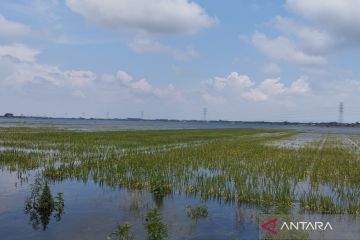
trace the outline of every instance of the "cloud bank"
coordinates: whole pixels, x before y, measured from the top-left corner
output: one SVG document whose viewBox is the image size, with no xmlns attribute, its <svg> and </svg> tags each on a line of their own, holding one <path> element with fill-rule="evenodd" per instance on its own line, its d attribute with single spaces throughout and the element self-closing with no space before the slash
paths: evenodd
<svg viewBox="0 0 360 240">
<path fill-rule="evenodd" d="M 66 3 L 71 10 L 81 15 L 90 21 L 105 27 L 116 30 L 125 30 L 138 31 L 156 34 L 192 34 L 197 32 L 214 24 L 217 19 L 208 16 L 204 9 L 197 4 L 186 0 L 154 0 L 150 1 L 146 0 L 105 0 L 101 1 L 93 0 L 67 0 Z"/>
</svg>

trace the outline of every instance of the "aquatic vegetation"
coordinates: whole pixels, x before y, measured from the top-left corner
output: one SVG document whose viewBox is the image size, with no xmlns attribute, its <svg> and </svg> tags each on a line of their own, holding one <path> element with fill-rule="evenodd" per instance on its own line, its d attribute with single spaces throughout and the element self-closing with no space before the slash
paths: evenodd
<svg viewBox="0 0 360 240">
<path fill-rule="evenodd" d="M 264 208 L 290 210 L 299 202 L 302 211 L 325 213 L 340 213 L 359 214 L 360 198 L 360 173 L 359 149 L 355 145 L 359 143 L 360 137 L 331 134 L 311 134 L 286 131 L 255 129 L 219 129 L 169 130 L 81 132 L 54 129 L 0 128 L 0 146 L 4 147 L 0 154 L 0 167 L 26 175 L 27 171 L 38 169 L 42 175 L 49 183 L 70 179 L 84 182 L 93 181 L 99 185 L 149 191 L 153 195 L 156 205 L 160 207 L 164 198 L 179 193 L 196 196 L 200 196 L 203 200 L 215 199 L 229 203 L 245 203 Z M 22 151 L 25 149 L 36 149 L 36 151 Z"/>
<path fill-rule="evenodd" d="M 196 221 L 202 218 L 206 218 L 208 215 L 208 207 L 206 205 L 202 205 L 194 206 L 189 205 L 186 207 L 187 213 L 187 215 L 192 219 Z"/>
<path fill-rule="evenodd" d="M 24 212 L 30 216 L 30 222 L 35 230 L 38 230 L 40 224 L 42 225 L 42 229 L 45 231 L 50 221 L 51 214 L 55 211 L 55 217 L 57 221 L 61 221 L 61 216 L 64 212 L 64 200 L 61 193 L 57 194 L 56 200 L 54 200 L 53 196 L 47 182 L 43 183 L 40 178 L 36 178 L 34 183 L 32 186 L 31 195 L 26 197 L 24 205 Z"/>
<path fill-rule="evenodd" d="M 51 193 L 50 189 L 47 183 L 48 182 L 46 182 L 41 195 L 40 196 L 38 200 L 37 209 L 40 214 L 41 220 L 44 230 L 45 230 L 47 225 L 48 225 L 52 211 L 54 210 L 54 204 L 55 206 L 54 200 Z"/>
<path fill-rule="evenodd" d="M 148 235 L 147 239 L 150 240 L 162 240 L 167 238 L 168 234 L 168 232 L 166 226 L 162 221 L 159 210 L 155 208 L 151 210 L 146 214 L 146 221 L 145 226 L 147 230 Z"/>
<path fill-rule="evenodd" d="M 158 207 L 160 207 L 162 204 L 163 198 L 167 195 L 171 194 L 172 190 L 172 188 L 171 184 L 168 184 L 164 182 L 159 181 L 155 181 L 155 182 L 150 183 L 150 192 L 153 193 L 154 200 Z"/>
<path fill-rule="evenodd" d="M 54 206 L 54 211 L 56 212 L 55 216 L 57 221 L 60 221 L 61 219 L 61 217 L 64 213 L 65 204 L 64 203 L 63 195 L 60 191 L 58 194 L 57 192 L 57 195 L 55 199 Z"/>
<path fill-rule="evenodd" d="M 131 226 L 129 223 L 118 224 L 116 231 L 111 234 L 112 237 L 113 235 L 116 239 L 121 240 L 134 240 L 133 234 L 130 232 Z"/>
</svg>

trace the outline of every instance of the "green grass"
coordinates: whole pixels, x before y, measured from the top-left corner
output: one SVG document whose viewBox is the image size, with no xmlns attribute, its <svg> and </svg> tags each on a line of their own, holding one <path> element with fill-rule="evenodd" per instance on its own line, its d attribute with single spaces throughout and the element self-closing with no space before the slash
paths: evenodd
<svg viewBox="0 0 360 240">
<path fill-rule="evenodd" d="M 202 205 L 194 206 L 189 205 L 186 207 L 187 213 L 187 214 L 191 219 L 196 221 L 202 218 L 206 218 L 208 215 L 208 207 L 206 205 Z"/>
<path fill-rule="evenodd" d="M 54 129 L 8 128 L 0 129 L 0 145 L 7 149 L 0 151 L 0 166 L 10 171 L 16 171 L 22 175 L 33 169 L 39 169 L 47 181 L 59 181 L 70 179 L 87 182 L 91 180 L 98 184 L 131 189 L 146 189 L 152 193 L 159 204 L 165 196 L 179 192 L 199 196 L 203 199 L 218 199 L 222 201 L 246 203 L 261 206 L 291 209 L 300 201 L 300 208 L 304 211 L 323 213 L 341 213 L 360 214 L 360 168 L 359 153 L 355 147 L 343 147 L 338 136 L 330 135 L 324 140 L 318 141 L 301 148 L 281 148 L 268 144 L 273 141 L 289 138 L 298 133 L 281 131 L 283 135 L 258 135 L 262 133 L 280 132 L 275 130 L 247 129 L 162 130 L 90 132 L 70 131 Z M 358 136 L 351 136 L 357 142 Z M 321 190 L 327 188 L 331 193 Z"/>
<path fill-rule="evenodd" d="M 111 234 L 112 237 L 113 235 L 116 239 L 121 240 L 134 240 L 133 234 L 130 232 L 131 226 L 129 223 L 118 224 L 116 231 Z"/>
<path fill-rule="evenodd" d="M 147 230 L 148 236 L 147 235 L 147 240 L 162 240 L 166 239 L 168 235 L 168 231 L 165 224 L 162 221 L 159 210 L 155 208 L 151 210 L 146 214 L 146 221 L 145 226 Z"/>
</svg>

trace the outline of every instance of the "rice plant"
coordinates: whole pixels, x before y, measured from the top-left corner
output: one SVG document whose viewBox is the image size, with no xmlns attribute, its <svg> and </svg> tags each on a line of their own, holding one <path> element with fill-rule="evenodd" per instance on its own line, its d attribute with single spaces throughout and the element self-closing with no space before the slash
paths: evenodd
<svg viewBox="0 0 360 240">
<path fill-rule="evenodd" d="M 37 170 L 48 183 L 67 180 L 73 180 L 85 182 L 92 181 L 98 184 L 135 190 L 144 190 L 152 193 L 156 205 L 160 208 L 164 198 L 179 193 L 200 197 L 203 200 L 214 199 L 228 203 L 244 203 L 263 208 L 273 208 L 291 210 L 298 201 L 302 211 L 322 213 L 338 213 L 359 214 L 360 196 L 360 169 L 359 152 L 356 147 L 358 136 L 347 136 L 332 134 L 310 134 L 291 131 L 262 129 L 219 129 L 173 130 L 119 131 L 108 131 L 86 132 L 45 128 L 41 129 L 21 128 L 0 128 L 0 167 L 4 170 L 18 173 L 19 177 L 26 179 L 28 171 Z"/>
<path fill-rule="evenodd" d="M 133 240 L 135 239 L 132 233 L 130 232 L 131 226 L 129 223 L 118 224 L 116 231 L 111 234 L 111 236 L 118 240 Z"/>
<path fill-rule="evenodd" d="M 51 215 L 55 212 L 54 216 L 58 222 L 61 220 L 61 217 L 64 212 L 64 205 L 65 207 L 63 196 L 62 198 L 62 193 L 58 193 L 54 201 L 54 199 L 47 181 L 43 182 L 40 178 L 36 178 L 31 188 L 31 195 L 25 198 L 24 207 L 24 212 L 29 215 L 31 224 L 34 230 L 38 230 L 41 223 L 41 225 L 43 230 L 46 230 L 51 218 Z"/>
<path fill-rule="evenodd" d="M 146 214 L 146 221 L 145 226 L 147 230 L 148 235 L 147 239 L 150 240 L 163 240 L 167 238 L 168 234 L 168 232 L 166 226 L 162 221 L 159 210 L 155 208 L 151 210 Z"/>
<path fill-rule="evenodd" d="M 186 205 L 187 214 L 191 219 L 196 221 L 202 218 L 206 218 L 208 215 L 208 207 L 206 205 L 202 205 L 194 206 L 188 205 L 187 207 Z"/>
</svg>

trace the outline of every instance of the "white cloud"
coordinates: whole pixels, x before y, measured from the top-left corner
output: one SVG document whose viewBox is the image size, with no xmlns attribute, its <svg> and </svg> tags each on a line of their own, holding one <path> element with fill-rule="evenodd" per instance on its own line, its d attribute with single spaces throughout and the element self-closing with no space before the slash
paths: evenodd
<svg viewBox="0 0 360 240">
<path fill-rule="evenodd" d="M 280 82 L 280 78 L 275 78 L 277 79 L 266 79 L 263 81 L 261 83 L 258 88 L 261 91 L 265 94 L 268 95 L 275 95 L 280 94 L 286 91 L 286 90 L 283 83 Z"/>
<path fill-rule="evenodd" d="M 53 85 L 61 85 L 59 77 L 60 71 L 57 67 L 53 67 L 44 65 L 40 65 L 35 63 L 29 62 L 20 62 L 13 59 L 7 58 L 3 58 L 1 60 L 1 82 L 8 86 L 13 86 L 17 87 L 22 86 L 29 83 L 45 83 L 43 82 L 49 83 Z"/>
<path fill-rule="evenodd" d="M 140 80 L 130 83 L 128 86 L 132 89 L 136 91 L 145 92 L 145 93 L 153 91 L 152 90 L 152 86 L 148 83 L 146 79 L 140 79 Z"/>
<path fill-rule="evenodd" d="M 125 71 L 120 70 L 114 75 L 104 75 L 102 80 L 108 82 L 112 82 L 116 87 L 116 85 L 128 90 L 129 94 L 138 94 L 154 96 L 160 98 L 165 98 L 178 100 L 182 98 L 182 95 L 180 91 L 176 89 L 174 85 L 170 84 L 166 87 L 161 88 L 155 87 L 151 84 L 144 78 L 137 80 L 134 79 L 134 77 Z M 108 80 L 111 79 L 111 81 Z"/>
<path fill-rule="evenodd" d="M 120 80 L 125 82 L 129 82 L 133 80 L 133 77 L 129 74 L 126 72 L 122 70 L 119 70 L 116 74 L 116 78 Z"/>
<path fill-rule="evenodd" d="M 290 87 L 286 87 L 283 83 L 280 82 L 280 78 L 272 79 L 266 79 L 260 83 L 257 88 L 253 88 L 248 92 L 244 93 L 244 96 L 250 99 L 257 101 L 263 101 L 268 99 L 273 96 L 279 96 L 279 95 L 283 96 L 288 95 L 286 96 L 302 95 L 308 93 L 310 90 L 308 78 L 303 76 L 298 79 L 292 82 Z"/>
<path fill-rule="evenodd" d="M 84 87 L 90 85 L 96 78 L 96 74 L 90 71 L 74 70 L 63 71 L 56 66 L 52 66 L 36 63 L 36 57 L 40 52 L 39 50 L 31 48 L 21 44 L 13 44 L 9 45 L 0 46 L 0 83 L 10 86 L 20 86 L 31 83 L 38 84 L 46 83 L 55 86 L 61 86 Z"/>
<path fill-rule="evenodd" d="M 186 0 L 105 0 L 101 1 L 95 0 L 66 0 L 67 6 L 73 11 L 81 15 L 87 19 L 100 25 L 116 30 L 129 30 L 160 34 L 192 34 L 215 23 L 216 19 L 208 16 L 204 9 L 197 4 Z"/>
<path fill-rule="evenodd" d="M 4 84 L 7 86 L 21 87 L 28 84 L 49 84 L 56 87 L 78 88 L 80 89 L 88 87 L 94 82 L 96 78 L 96 74 L 90 71 L 74 70 L 64 71 L 55 66 L 51 66 L 39 64 L 34 62 L 21 62 L 14 59 L 8 58 L 2 58 L 0 62 L 2 66 L 0 69 L 0 75 L 1 79 L 0 83 Z"/>
<path fill-rule="evenodd" d="M 272 39 L 269 38 L 265 35 L 261 33 L 255 33 L 252 38 L 252 42 L 254 46 L 267 55 L 271 58 L 276 60 L 280 60 L 292 63 L 297 65 L 304 66 L 322 66 L 327 63 L 327 59 L 320 55 L 312 55 L 305 52 L 295 46 L 288 38 L 280 36 Z"/>
<path fill-rule="evenodd" d="M 217 103 L 232 102 L 232 100 L 241 98 L 253 101 L 265 101 L 276 96 L 294 96 L 307 94 L 310 90 L 308 78 L 304 76 L 292 82 L 290 87 L 286 87 L 285 84 L 280 81 L 280 78 L 271 79 L 271 78 L 264 80 L 257 85 L 246 75 L 241 75 L 233 71 L 227 78 L 216 77 L 202 82 L 207 89 L 202 94 L 202 98 L 209 103 Z"/>
<path fill-rule="evenodd" d="M 245 92 L 240 95 L 246 99 L 256 101 L 263 101 L 268 100 L 268 96 L 265 94 L 259 89 L 251 89 L 247 92 Z"/>
<path fill-rule="evenodd" d="M 90 71 L 72 70 L 64 71 L 57 67 L 36 63 L 36 57 L 40 52 L 39 50 L 31 48 L 21 44 L 8 45 L 0 46 L 0 83 L 10 86 L 20 86 L 31 83 L 36 84 L 48 83 L 54 86 L 64 86 L 81 87 L 89 86 L 96 78 L 96 74 Z"/>
<path fill-rule="evenodd" d="M 333 32 L 337 36 L 341 38 L 345 38 L 351 41 L 358 41 L 360 38 L 360 28 L 358 27 L 360 24 L 360 1 L 356 0 L 315 0 L 317 1 L 309 0 L 287 0 L 287 5 L 289 8 L 305 18 L 311 21 L 317 25 L 329 30 Z"/>
<path fill-rule="evenodd" d="M 158 53 L 168 55 L 178 60 L 185 61 L 194 58 L 198 56 L 197 52 L 193 49 L 189 47 L 186 49 L 179 49 L 172 47 L 168 45 L 165 45 L 146 36 L 142 34 L 143 35 L 137 35 L 133 41 L 129 43 L 129 47 L 135 52 L 139 54 L 148 53 Z"/>
<path fill-rule="evenodd" d="M 292 18 L 277 16 L 269 23 L 284 35 L 273 38 L 270 38 L 263 34 L 259 33 L 255 33 L 252 38 L 252 43 L 260 50 L 272 59 L 286 61 L 299 66 L 308 73 L 323 70 L 318 68 L 327 64 L 327 56 L 332 53 L 341 49 L 350 47 L 359 46 L 360 34 L 359 26 L 360 22 L 360 16 L 358 13 L 360 10 L 360 2 L 357 0 L 346 0 L 342 1 L 332 0 L 321 0 L 317 1 L 307 0 L 286 0 L 287 7 L 300 15 L 306 20 L 306 25 L 300 20 L 295 20 Z"/>
<path fill-rule="evenodd" d="M 0 58 L 7 57 L 15 58 L 21 61 L 24 61 L 33 62 L 35 58 L 39 53 L 39 50 L 31 48 L 28 47 L 22 44 L 13 44 L 11 45 L 6 45 L 0 46 Z"/>
<path fill-rule="evenodd" d="M 0 46 L 0 85 L 20 89 L 24 87 L 31 88 L 31 86 L 48 88 L 63 89 L 67 91 L 72 96 L 84 98 L 88 96 L 87 92 L 98 93 L 101 95 L 105 92 L 112 92 L 114 98 L 116 97 L 116 93 L 134 99 L 153 97 L 164 99 L 178 100 L 182 99 L 182 93 L 171 84 L 165 87 L 156 87 L 152 85 L 144 78 L 137 80 L 124 70 L 117 71 L 116 74 L 103 74 L 101 78 L 98 78 L 97 74 L 89 70 L 63 70 L 56 66 L 41 64 L 36 61 L 36 55 L 40 52 L 36 49 L 28 48 L 26 45 L 14 44 L 7 46 Z"/>
<path fill-rule="evenodd" d="M 104 74 L 102 75 L 101 80 L 106 83 L 113 83 L 120 82 L 124 84 L 126 84 L 130 83 L 134 79 L 132 75 L 123 70 L 118 70 L 115 75 L 111 74 Z"/>
<path fill-rule="evenodd" d="M 337 41 L 326 31 L 317 29 L 313 27 L 306 26 L 290 18 L 278 16 L 272 21 L 276 28 L 285 33 L 294 36 L 298 39 L 297 46 L 302 49 L 313 54 L 326 53 L 335 45 Z"/>
<path fill-rule="evenodd" d="M 153 90 L 153 94 L 158 97 L 161 98 L 165 98 L 179 100 L 183 100 L 183 94 L 178 90 L 177 90 L 173 84 L 169 84 L 166 88 L 156 88 Z"/>
<path fill-rule="evenodd" d="M 293 82 L 291 85 L 291 86 L 288 91 L 290 93 L 301 94 L 308 93 L 310 90 L 309 82 L 308 81 L 308 77 L 304 76 L 301 77 Z"/>
<path fill-rule="evenodd" d="M 254 84 L 247 75 L 241 75 L 237 72 L 233 72 L 228 76 L 224 78 L 225 77 L 215 77 L 202 82 L 204 83 L 202 84 L 208 85 L 216 89 L 217 90 L 222 90 L 226 88 L 230 88 L 234 90 L 240 90 L 251 87 Z"/>
<path fill-rule="evenodd" d="M 14 37 L 21 36 L 28 34 L 31 32 L 31 29 L 27 26 L 24 24 L 8 20 L 4 16 L 0 14 L 0 36 L 10 37 Z"/>
<path fill-rule="evenodd" d="M 65 79 L 70 82 L 70 84 L 74 85 L 74 86 L 82 88 L 90 85 L 95 81 L 97 77 L 95 73 L 91 71 L 73 70 L 69 70 L 71 71 L 65 71 L 63 74 Z"/>
<path fill-rule="evenodd" d="M 207 92 L 203 92 L 201 95 L 202 99 L 206 102 L 210 104 L 215 104 L 215 105 L 219 104 L 223 104 L 227 103 L 226 99 L 224 97 L 220 96 L 214 96 Z"/>
<path fill-rule="evenodd" d="M 242 93 L 243 97 L 249 100 L 259 101 L 263 101 L 268 100 L 271 96 L 275 96 L 283 93 L 287 91 L 283 83 L 280 82 L 280 78 L 275 78 L 277 79 L 266 79 L 260 83 L 258 87 L 250 89 L 249 91 Z"/>
<path fill-rule="evenodd" d="M 267 74 L 270 75 L 279 75 L 281 72 L 281 70 L 279 66 L 275 63 L 269 63 L 265 64 L 262 68 L 262 71 Z"/>
</svg>

